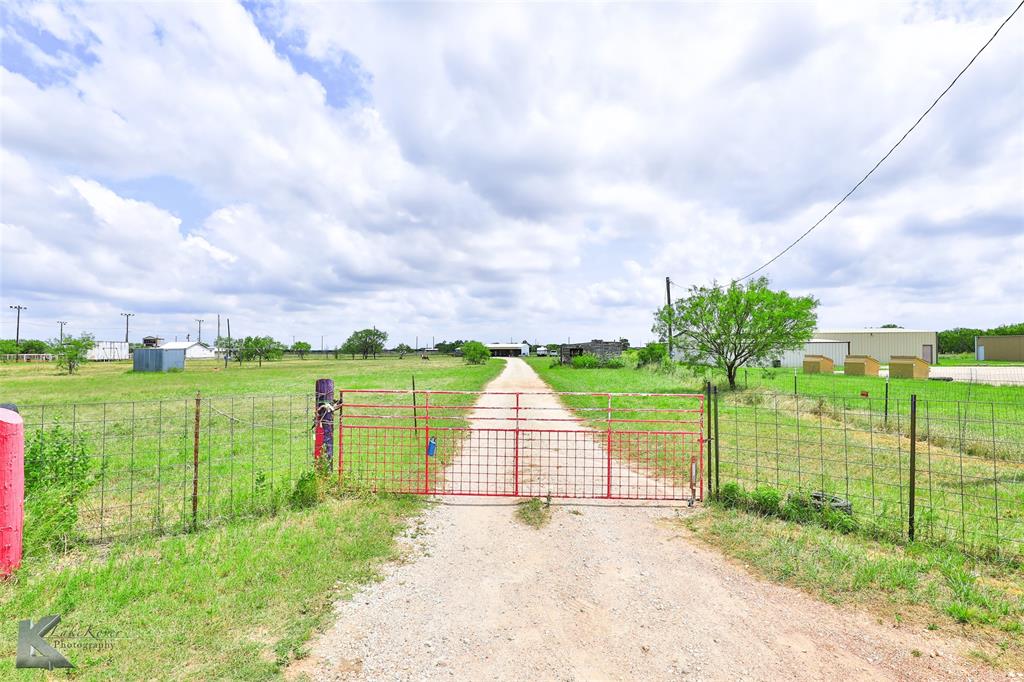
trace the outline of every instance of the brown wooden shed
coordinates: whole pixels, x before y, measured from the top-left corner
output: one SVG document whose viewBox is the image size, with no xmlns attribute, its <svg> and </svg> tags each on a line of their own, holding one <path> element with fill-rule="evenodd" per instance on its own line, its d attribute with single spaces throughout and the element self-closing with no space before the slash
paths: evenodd
<svg viewBox="0 0 1024 682">
<path fill-rule="evenodd" d="M 803 372 L 811 374 L 814 373 L 823 373 L 830 374 L 834 372 L 834 364 L 831 358 L 821 355 L 805 355 L 803 362 Z"/>
<path fill-rule="evenodd" d="M 880 364 L 876 359 L 868 355 L 847 355 L 844 361 L 844 373 L 849 376 L 878 376 L 879 372 Z"/>
<path fill-rule="evenodd" d="M 913 356 L 892 356 L 889 363 L 889 378 L 926 379 L 929 377 L 930 366 L 921 358 Z"/>
</svg>

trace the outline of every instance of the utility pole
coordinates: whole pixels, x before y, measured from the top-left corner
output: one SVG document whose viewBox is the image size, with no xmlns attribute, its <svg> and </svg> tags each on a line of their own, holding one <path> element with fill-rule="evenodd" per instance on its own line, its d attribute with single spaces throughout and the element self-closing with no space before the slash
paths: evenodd
<svg viewBox="0 0 1024 682">
<path fill-rule="evenodd" d="M 321 339 L 321 350 L 323 353 L 324 347 L 324 337 L 322 334 Z"/>
<path fill-rule="evenodd" d="M 58 323 L 60 327 L 60 341 L 62 344 L 64 335 L 63 331 L 64 327 L 68 322 L 64 321 L 58 321 Z"/>
<path fill-rule="evenodd" d="M 227 318 L 226 322 L 227 324 L 227 332 L 229 341 L 230 341 L 232 337 L 231 335 L 230 318 Z"/>
<path fill-rule="evenodd" d="M 672 360 L 672 340 L 673 336 L 672 321 L 673 312 L 672 308 L 671 291 L 671 280 L 667 275 L 665 279 L 666 289 L 667 321 L 668 327 L 667 346 L 669 359 Z"/>
<path fill-rule="evenodd" d="M 221 324 L 220 315 L 218 312 L 217 317 L 217 338 L 219 339 L 221 336 Z"/>
<path fill-rule="evenodd" d="M 195 319 L 198 323 L 198 342 L 201 343 L 201 327 L 204 320 L 202 319 Z"/>
<path fill-rule="evenodd" d="M 16 332 L 16 346 L 20 345 L 20 314 L 22 310 L 27 310 L 27 306 L 17 305 L 10 305 L 8 308 L 15 309 L 17 313 Z"/>
<path fill-rule="evenodd" d="M 132 313 L 119 313 L 125 317 L 125 342 L 127 343 L 129 340 L 129 318 L 135 315 Z"/>
</svg>

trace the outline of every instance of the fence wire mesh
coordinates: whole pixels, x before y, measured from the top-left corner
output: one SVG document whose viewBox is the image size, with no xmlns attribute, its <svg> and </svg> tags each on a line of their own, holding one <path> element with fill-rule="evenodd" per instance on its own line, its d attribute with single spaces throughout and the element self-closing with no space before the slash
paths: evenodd
<svg viewBox="0 0 1024 682">
<path fill-rule="evenodd" d="M 914 518 L 917 540 L 955 543 L 974 553 L 1024 556 L 1024 404 L 916 398 L 916 420 L 912 426 L 910 395 L 884 398 L 789 394 L 765 388 L 719 393 L 717 444 L 720 483 L 736 482 L 749 490 L 768 485 L 786 494 L 807 495 L 817 492 L 839 496 L 851 502 L 854 516 L 872 530 L 888 536 L 905 537 L 909 531 L 911 511 L 911 445 L 914 440 Z"/>
</svg>

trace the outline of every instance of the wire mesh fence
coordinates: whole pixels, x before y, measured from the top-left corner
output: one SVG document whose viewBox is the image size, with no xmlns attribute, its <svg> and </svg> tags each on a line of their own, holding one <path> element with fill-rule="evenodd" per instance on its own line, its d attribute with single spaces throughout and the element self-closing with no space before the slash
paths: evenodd
<svg viewBox="0 0 1024 682">
<path fill-rule="evenodd" d="M 873 531 L 898 538 L 914 534 L 918 540 L 955 543 L 974 553 L 1024 556 L 1024 403 L 921 399 L 915 395 L 885 397 L 793 394 L 761 389 L 717 394 L 718 428 L 715 434 L 719 483 L 735 482 L 750 490 L 768 485 L 786 494 L 836 496 L 850 502 L 854 517 Z"/>
<path fill-rule="evenodd" d="M 284 504 L 298 477 L 311 468 L 314 396 L 288 396 L 211 398 L 60 405 L 18 406 L 26 425 L 26 478 L 29 483 L 28 514 L 33 514 L 32 477 L 45 479 L 62 493 L 46 503 L 74 504 L 77 517 L 71 530 L 78 540 L 97 542 L 187 530 L 237 517 L 272 512 Z M 57 509 L 41 510 L 56 515 Z"/>
</svg>

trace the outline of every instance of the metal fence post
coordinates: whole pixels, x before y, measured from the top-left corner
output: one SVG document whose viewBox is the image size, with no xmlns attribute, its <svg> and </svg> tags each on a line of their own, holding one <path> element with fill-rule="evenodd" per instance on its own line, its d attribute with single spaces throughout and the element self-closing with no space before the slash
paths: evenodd
<svg viewBox="0 0 1024 682">
<path fill-rule="evenodd" d="M 712 452 L 711 449 L 713 441 L 717 441 L 711 427 L 712 408 L 711 399 L 711 381 L 705 381 L 705 399 L 703 409 L 705 413 L 707 426 L 706 430 L 707 436 L 705 440 L 707 451 L 707 474 L 708 496 L 711 497 Z M 702 497 L 703 495 L 703 477 L 702 479 Z"/>
<path fill-rule="evenodd" d="M 720 466 L 719 437 L 720 433 L 719 428 L 719 402 L 717 385 L 713 389 L 714 430 L 714 487 L 716 495 L 720 491 L 719 470 Z"/>
<path fill-rule="evenodd" d="M 888 423 L 889 405 L 889 379 L 887 376 L 885 385 L 884 410 L 884 422 L 887 426 Z"/>
<path fill-rule="evenodd" d="M 198 492 L 199 468 L 200 430 L 201 408 L 201 393 L 197 391 L 195 401 L 193 456 L 193 468 L 192 491 L 191 509 L 192 515 L 192 529 L 195 530 L 197 526 Z"/>
<path fill-rule="evenodd" d="M 917 407 L 916 394 L 910 395 L 910 446 L 909 465 L 910 469 L 909 476 L 909 505 L 908 536 L 910 541 L 914 541 L 915 537 L 916 459 L 916 425 Z"/>
</svg>

